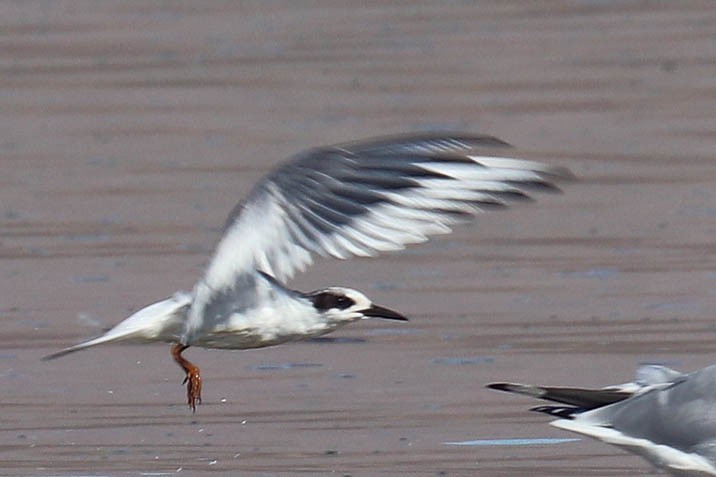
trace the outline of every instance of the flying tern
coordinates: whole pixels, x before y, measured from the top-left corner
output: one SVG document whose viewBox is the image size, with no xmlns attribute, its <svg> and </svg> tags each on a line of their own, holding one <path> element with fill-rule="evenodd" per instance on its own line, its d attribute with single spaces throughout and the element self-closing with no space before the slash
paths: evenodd
<svg viewBox="0 0 716 477">
<path fill-rule="evenodd" d="M 317 148 L 299 153 L 266 175 L 230 214 L 206 271 L 190 293 L 180 292 L 140 310 L 101 336 L 44 357 L 50 360 L 100 343 L 121 342 L 172 342 L 172 356 L 186 373 L 187 401 L 193 411 L 200 402 L 202 381 L 199 368 L 181 355 L 190 346 L 231 349 L 259 348 L 319 336 L 362 318 L 407 319 L 401 314 L 373 303 L 365 294 L 353 289 L 335 286 L 306 293 L 287 288 L 284 282 L 313 262 L 314 255 L 344 259 L 354 256 L 373 256 L 380 252 L 403 249 L 407 244 L 425 242 L 430 235 L 449 233 L 452 225 L 466 220 L 482 210 L 526 198 L 530 192 L 556 190 L 555 180 L 572 177 L 567 169 L 500 155 L 510 145 L 498 139 L 484 135 L 427 133 L 379 138 Z"/>
</svg>

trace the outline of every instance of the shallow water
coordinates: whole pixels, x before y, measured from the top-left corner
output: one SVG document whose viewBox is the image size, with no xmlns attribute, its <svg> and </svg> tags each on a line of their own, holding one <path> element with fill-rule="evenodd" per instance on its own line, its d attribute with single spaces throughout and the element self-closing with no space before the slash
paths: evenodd
<svg viewBox="0 0 716 477">
<path fill-rule="evenodd" d="M 483 384 L 498 380 L 600 386 L 630 380 L 638 363 L 655 362 L 690 370 L 714 362 L 716 286 L 716 114 L 715 9 L 710 2 L 473 2 L 368 4 L 325 2 L 86 2 L 70 0 L 0 3 L 0 259 L 2 331 L 0 335 L 0 474 L 9 476 L 242 475 L 383 475 L 608 476 L 652 473 L 643 460 L 591 440 L 554 443 L 576 437 L 547 425 L 547 417 L 527 412 L 531 401 L 487 391 Z M 190 350 L 188 356 L 201 366 L 205 382 L 204 402 L 194 416 L 186 409 L 180 374 L 165 346 L 107 346 L 46 363 L 39 357 L 97 333 L 142 306 L 194 284 L 231 207 L 267 169 L 302 148 L 380 134 L 425 129 L 455 129 L 493 134 L 520 147 L 518 154 L 570 167 L 580 179 L 560 193 L 485 216 L 451 235 L 379 260 L 323 261 L 291 283 L 302 291 L 337 283 L 351 285 L 411 317 L 407 324 L 363 322 L 320 340 L 269 349 L 241 352 Z M 531 445 L 445 445 L 445 442 L 525 442 Z"/>
</svg>

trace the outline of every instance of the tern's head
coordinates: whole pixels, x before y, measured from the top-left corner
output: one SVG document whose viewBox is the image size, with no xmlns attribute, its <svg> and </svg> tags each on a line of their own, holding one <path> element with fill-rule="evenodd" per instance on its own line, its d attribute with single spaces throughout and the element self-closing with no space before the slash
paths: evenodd
<svg viewBox="0 0 716 477">
<path fill-rule="evenodd" d="M 373 304 L 371 300 L 362 293 L 354 289 L 339 287 L 331 287 L 312 292 L 305 295 L 311 302 L 316 310 L 322 314 L 328 316 L 337 321 L 352 321 L 363 318 L 378 318 L 407 321 L 406 317 L 396 312 L 381 306 Z"/>
</svg>

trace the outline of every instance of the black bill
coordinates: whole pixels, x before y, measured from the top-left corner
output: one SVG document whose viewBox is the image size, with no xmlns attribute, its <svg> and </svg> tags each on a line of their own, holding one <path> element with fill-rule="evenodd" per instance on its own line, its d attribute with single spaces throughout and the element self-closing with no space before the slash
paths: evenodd
<svg viewBox="0 0 716 477">
<path fill-rule="evenodd" d="M 384 307 L 374 304 L 368 309 L 362 312 L 364 316 L 369 317 L 373 317 L 377 318 L 397 320 L 404 321 L 408 321 L 408 318 L 394 311 Z"/>
</svg>

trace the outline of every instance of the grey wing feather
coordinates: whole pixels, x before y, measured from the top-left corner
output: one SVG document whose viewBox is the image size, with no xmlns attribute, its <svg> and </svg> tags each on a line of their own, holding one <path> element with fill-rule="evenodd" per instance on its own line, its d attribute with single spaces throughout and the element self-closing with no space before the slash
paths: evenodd
<svg viewBox="0 0 716 477">
<path fill-rule="evenodd" d="M 284 281 L 311 263 L 314 255 L 347 258 L 351 256 L 371 256 L 383 251 L 398 250 L 411 243 L 424 242 L 429 235 L 449 232 L 453 224 L 465 220 L 486 207 L 499 206 L 518 198 L 524 198 L 533 187 L 551 188 L 554 180 L 570 176 L 568 171 L 534 162 L 477 154 L 479 147 L 501 152 L 508 145 L 495 138 L 460 134 L 421 134 L 357 142 L 315 149 L 299 154 L 269 174 L 255 186 L 245 201 L 232 212 L 203 280 L 207 287 L 216 290 L 234 285 L 237 275 L 260 269 Z"/>
<path fill-rule="evenodd" d="M 642 438 L 684 449 L 703 442 L 716 440 L 716 417 L 713 412 L 716 408 L 716 366 L 711 366 L 690 374 L 683 374 L 670 383 L 662 383 L 617 405 L 595 410 L 582 416 L 589 423 L 610 426 L 630 436 Z"/>
<path fill-rule="evenodd" d="M 716 368 L 715 364 L 693 373 L 685 374 L 660 366 L 640 367 L 637 382 L 596 390 L 588 390 L 587 396 L 591 399 L 591 392 L 616 391 L 633 394 L 623 399 L 589 408 L 590 403 L 582 401 L 581 390 L 573 388 L 550 388 L 509 383 L 493 383 L 490 388 L 566 403 L 562 405 L 542 406 L 532 409 L 561 418 L 550 423 L 556 427 L 589 436 L 643 456 L 658 467 L 680 476 L 716 475 Z M 573 391 L 577 391 L 579 397 L 577 401 L 572 398 Z M 563 390 L 568 390 L 566 398 Z"/>
<path fill-rule="evenodd" d="M 557 402 L 566 406 L 541 406 L 533 410 L 568 419 L 589 426 L 601 426 L 614 429 L 629 437 L 645 439 L 654 443 L 667 445 L 685 451 L 693 451 L 700 446 L 716 442 L 716 417 L 713 412 L 716 407 L 716 366 L 711 366 L 690 374 L 684 374 L 659 366 L 640 367 L 639 375 L 643 378 L 648 374 L 647 385 L 632 387 L 632 391 L 624 391 L 630 387 L 626 385 L 597 389 L 534 386 L 514 383 L 491 383 L 489 388 Z"/>
<path fill-rule="evenodd" d="M 538 386 L 515 383 L 492 383 L 487 385 L 487 388 L 525 395 L 539 399 L 546 400 L 577 407 L 581 411 L 588 409 L 592 409 L 622 401 L 632 396 L 633 393 L 620 390 L 607 388 L 601 389 L 580 388 L 572 387 L 558 387 Z"/>
</svg>

